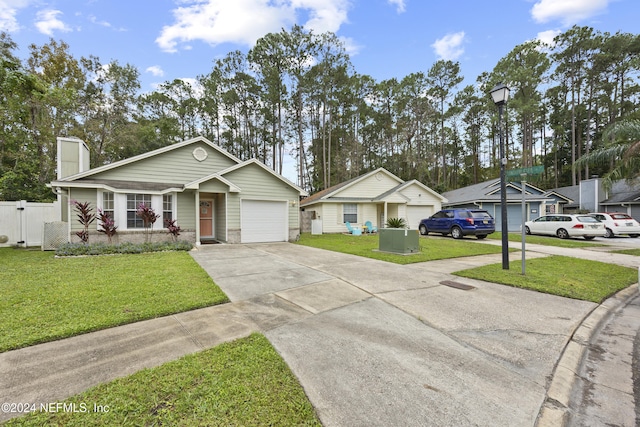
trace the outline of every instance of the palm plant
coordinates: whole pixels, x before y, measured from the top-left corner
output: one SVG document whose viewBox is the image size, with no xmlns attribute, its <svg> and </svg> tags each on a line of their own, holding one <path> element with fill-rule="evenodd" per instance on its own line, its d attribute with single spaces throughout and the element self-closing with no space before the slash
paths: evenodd
<svg viewBox="0 0 640 427">
<path fill-rule="evenodd" d="M 391 228 L 406 228 L 406 222 L 404 218 L 388 218 L 386 222 L 386 227 Z"/>
<path fill-rule="evenodd" d="M 602 180 L 603 186 L 610 191 L 614 182 L 623 179 L 630 180 L 640 176 L 640 120 L 625 120 L 612 125 L 605 130 L 602 136 L 603 146 L 582 157 L 576 161 L 574 167 L 582 167 L 588 164 L 599 166 L 610 167 L 609 171 L 603 175 Z"/>
</svg>

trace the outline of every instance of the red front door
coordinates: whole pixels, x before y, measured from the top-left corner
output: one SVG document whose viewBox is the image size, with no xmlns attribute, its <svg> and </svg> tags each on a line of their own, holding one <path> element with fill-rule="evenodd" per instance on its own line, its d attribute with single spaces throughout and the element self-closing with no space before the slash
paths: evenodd
<svg viewBox="0 0 640 427">
<path fill-rule="evenodd" d="M 213 200 L 200 200 L 200 237 L 213 237 Z"/>
</svg>

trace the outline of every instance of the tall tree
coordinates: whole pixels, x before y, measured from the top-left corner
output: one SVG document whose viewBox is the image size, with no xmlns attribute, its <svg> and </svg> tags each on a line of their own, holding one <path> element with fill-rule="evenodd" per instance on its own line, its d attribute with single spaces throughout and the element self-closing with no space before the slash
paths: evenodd
<svg viewBox="0 0 640 427">
<path fill-rule="evenodd" d="M 609 169 L 603 177 L 603 183 L 606 188 L 611 189 L 615 181 L 622 179 L 632 180 L 640 176 L 640 120 L 633 119 L 617 122 L 608 127 L 603 135 L 603 146 L 587 155 L 580 158 L 576 163 L 576 167 L 580 167 L 587 163 L 609 167 Z"/>
<path fill-rule="evenodd" d="M 92 152 L 91 161 L 93 167 L 119 160 L 126 156 L 124 147 L 137 144 L 136 139 L 131 136 L 135 127 L 132 122 L 137 110 L 138 92 L 140 88 L 139 71 L 131 64 L 120 65 L 116 60 L 103 65 L 97 57 L 82 58 L 82 62 L 86 75 L 91 77 L 83 92 L 83 122 L 80 136 L 87 142 Z M 134 149 L 129 152 L 138 150 Z"/>
<path fill-rule="evenodd" d="M 431 88 L 430 94 L 437 102 L 439 109 L 440 131 L 440 153 L 441 163 L 438 175 L 437 183 L 446 185 L 447 179 L 447 169 L 446 171 L 447 158 L 445 134 L 445 123 L 447 116 L 446 108 L 448 101 L 452 95 L 452 92 L 463 79 L 460 73 L 460 67 L 459 63 L 448 60 L 439 60 L 428 70 L 428 77 Z"/>
<path fill-rule="evenodd" d="M 509 109 L 517 113 L 522 141 L 522 167 L 532 167 L 534 163 L 534 133 L 537 128 L 536 124 L 542 100 L 542 95 L 538 88 L 545 82 L 545 77 L 551 65 L 550 61 L 539 41 L 529 41 L 517 46 L 508 54 L 498 62 L 493 72 L 496 79 L 505 83 L 511 88 L 511 94 L 509 102 Z"/>
<path fill-rule="evenodd" d="M 307 186 L 307 176 L 305 142 L 306 119 L 305 100 L 309 88 L 305 86 L 306 76 L 318 55 L 319 44 L 318 39 L 312 32 L 305 31 L 301 26 L 294 25 L 290 32 L 282 31 L 284 52 L 287 59 L 286 64 L 286 72 L 290 80 L 290 114 L 289 118 L 293 126 L 297 142 L 296 150 L 298 159 L 298 184 L 303 188 Z"/>
<path fill-rule="evenodd" d="M 592 27 L 581 27 L 575 26 L 554 38 L 555 52 L 551 55 L 557 63 L 555 74 L 560 83 L 569 87 L 571 120 L 570 126 L 571 130 L 571 164 L 575 163 L 576 158 L 581 156 L 581 139 L 577 129 L 580 112 L 579 108 L 583 94 L 583 90 L 586 72 L 590 67 L 598 40 Z M 572 185 L 576 185 L 579 179 L 579 171 L 574 168 L 572 175 Z"/>
<path fill-rule="evenodd" d="M 262 101 L 264 105 L 264 124 L 269 129 L 266 137 L 271 148 L 271 166 L 277 173 L 282 173 L 284 157 L 284 134 L 285 126 L 283 114 L 286 108 L 287 88 L 284 80 L 287 66 L 287 60 L 284 48 L 284 33 L 270 33 L 258 40 L 255 45 L 247 54 L 252 67 L 256 71 L 258 81 L 262 88 Z"/>
</svg>

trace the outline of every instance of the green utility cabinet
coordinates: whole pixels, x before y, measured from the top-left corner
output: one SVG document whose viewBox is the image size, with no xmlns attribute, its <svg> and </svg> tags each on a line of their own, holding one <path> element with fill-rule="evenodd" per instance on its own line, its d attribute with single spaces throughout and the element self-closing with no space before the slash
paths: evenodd
<svg viewBox="0 0 640 427">
<path fill-rule="evenodd" d="M 379 230 L 379 250 L 381 251 L 402 254 L 420 253 L 419 234 L 418 230 L 403 229 L 397 228 L 383 228 Z"/>
</svg>

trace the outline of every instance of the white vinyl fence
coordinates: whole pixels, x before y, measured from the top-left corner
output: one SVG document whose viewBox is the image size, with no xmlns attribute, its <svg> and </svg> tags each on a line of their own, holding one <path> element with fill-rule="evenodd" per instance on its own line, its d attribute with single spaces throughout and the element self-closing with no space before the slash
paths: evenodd
<svg viewBox="0 0 640 427">
<path fill-rule="evenodd" d="M 17 245 L 25 247 L 37 246 L 41 246 L 43 242 L 43 237 L 44 223 L 51 222 L 60 221 L 60 209 L 59 202 L 45 203 L 41 203 L 22 201 L 12 201 L 10 202 L 0 202 L 0 247 Z"/>
</svg>

